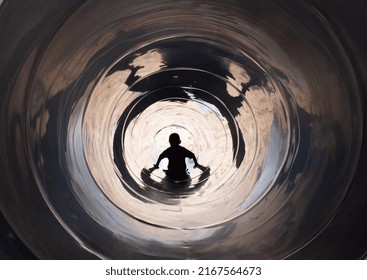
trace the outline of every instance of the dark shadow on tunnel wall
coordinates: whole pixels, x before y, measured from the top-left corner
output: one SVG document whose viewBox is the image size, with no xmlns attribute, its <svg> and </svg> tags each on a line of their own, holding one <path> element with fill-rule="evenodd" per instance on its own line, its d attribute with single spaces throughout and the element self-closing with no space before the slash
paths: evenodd
<svg viewBox="0 0 367 280">
<path fill-rule="evenodd" d="M 308 0 L 333 26 L 336 33 L 348 52 L 349 58 L 359 79 L 359 83 L 360 89 L 363 94 L 362 99 L 362 103 L 364 124 L 363 141 L 359 164 L 352 183 L 352 187 L 344 202 L 336 216 L 331 222 L 326 229 L 309 244 L 291 256 L 290 259 L 301 259 L 303 254 L 308 255 L 310 259 L 346 259 L 367 258 L 367 202 L 365 198 L 367 197 L 367 190 L 366 186 L 367 178 L 367 90 L 367 38 L 366 34 L 367 18 L 364 13 L 367 9 L 367 2 L 362 0 L 343 1 L 325 0 Z M 332 240 L 335 246 L 328 246 Z M 348 248 L 343 248 L 344 244 L 348 244 Z"/>
<path fill-rule="evenodd" d="M 37 258 L 22 242 L 17 235 L 13 230 L 1 213 L 0 214 L 0 260 L 32 260 Z"/>
</svg>

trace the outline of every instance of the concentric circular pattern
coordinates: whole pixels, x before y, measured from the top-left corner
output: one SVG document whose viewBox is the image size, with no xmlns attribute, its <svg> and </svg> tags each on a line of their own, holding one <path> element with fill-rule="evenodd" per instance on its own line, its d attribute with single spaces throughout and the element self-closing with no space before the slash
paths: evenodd
<svg viewBox="0 0 367 280">
<path fill-rule="evenodd" d="M 360 151 L 362 118 L 359 95 L 355 77 L 342 45 L 320 15 L 304 4 L 294 1 L 293 14 L 287 12 L 290 7 L 265 1 L 135 1 L 89 1 L 71 13 L 44 48 L 27 90 L 25 139 L 35 186 L 57 220 L 75 242 L 69 246 L 79 246 L 101 258 L 121 259 L 132 258 L 285 258 L 298 251 L 325 229 L 336 213 L 349 189 Z M 159 169 L 151 171 L 160 153 L 169 147 L 168 137 L 172 133 L 179 133 L 182 146 L 195 153 L 201 168 L 195 168 L 192 160 L 186 159 L 189 178 L 178 184 L 166 178 L 167 159 L 162 161 Z"/>
</svg>

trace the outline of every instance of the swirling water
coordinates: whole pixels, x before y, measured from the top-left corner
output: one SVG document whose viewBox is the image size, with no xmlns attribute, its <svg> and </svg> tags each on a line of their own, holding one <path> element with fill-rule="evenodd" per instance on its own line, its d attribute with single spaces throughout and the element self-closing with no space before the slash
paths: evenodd
<svg viewBox="0 0 367 280">
<path fill-rule="evenodd" d="M 348 191 L 360 151 L 362 122 L 359 91 L 353 70 L 343 47 L 325 18 L 310 6 L 298 1 L 286 4 L 268 1 L 138 1 L 90 1 L 73 10 L 47 44 L 39 60 L 26 95 L 26 144 L 32 172 L 38 189 L 53 215 L 77 244 L 100 258 L 284 258 L 299 250 L 321 232 L 333 217 Z M 168 138 L 171 133 L 179 133 L 182 145 L 194 153 L 202 167 L 196 168 L 191 160 L 186 161 L 190 178 L 182 185 L 170 182 L 163 171 L 167 166 L 167 161 L 162 161 L 159 169 L 150 171 L 161 152 L 169 146 Z"/>
</svg>

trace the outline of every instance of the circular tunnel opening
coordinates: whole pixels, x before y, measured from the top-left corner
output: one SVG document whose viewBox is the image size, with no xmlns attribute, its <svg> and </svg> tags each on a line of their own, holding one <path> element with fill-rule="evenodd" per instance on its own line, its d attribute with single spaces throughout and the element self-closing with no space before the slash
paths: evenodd
<svg viewBox="0 0 367 280">
<path fill-rule="evenodd" d="M 97 83 L 86 104 L 82 134 L 88 143 L 84 148 L 86 164 L 101 191 L 119 208 L 139 219 L 174 228 L 180 227 L 183 221 L 186 227 L 201 225 L 205 227 L 221 223 L 244 213 L 267 193 L 284 164 L 291 136 L 287 105 L 266 72 L 253 60 L 228 46 L 196 38 L 185 37 L 159 41 L 125 55 L 115 63 Z M 167 160 L 159 170 L 151 171 L 160 153 L 169 146 L 169 136 L 173 133 L 179 133 L 183 146 L 195 154 L 202 168 L 193 168 L 194 164 L 188 157 L 186 163 L 188 178 L 176 184 L 166 176 Z M 107 95 L 111 101 L 102 110 L 100 97 Z M 211 210 L 218 207 L 227 210 L 212 216 Z M 106 124 L 98 120 L 108 120 L 109 132 L 105 132 Z M 160 214 L 162 210 L 167 211 L 163 221 Z M 102 161 L 106 162 L 103 168 L 97 163 Z M 142 205 L 141 201 L 151 201 Z M 110 155 L 108 162 L 105 155 Z M 96 138 L 96 134 L 103 137 Z M 180 205 L 180 210 L 175 209 Z"/>
<path fill-rule="evenodd" d="M 16 111 L 23 111 L 19 131 L 15 120 L 4 123 L 14 132 L 2 138 L 8 147 L 12 136 L 22 135 L 13 153 L 18 156 L 7 169 L 15 170 L 20 161 L 28 163 L 9 182 L 16 182 L 17 188 L 6 187 L 4 197 L 18 200 L 34 219 L 32 230 L 37 233 L 42 215 L 50 220 L 50 230 L 62 229 L 58 235 L 67 241 L 67 257 L 78 258 L 82 251 L 93 257 L 111 259 L 143 258 L 246 259 L 279 259 L 302 255 L 303 250 L 327 229 L 350 194 L 362 147 L 363 111 L 357 75 L 342 43 L 320 13 L 305 3 L 297 1 L 290 5 L 268 1 L 257 3 L 253 2 L 189 1 L 180 6 L 174 1 L 154 1 L 148 5 L 143 0 L 135 3 L 90 1 L 66 12 L 55 31 L 51 30 L 42 50 L 34 59 L 25 89 L 17 90 L 25 76 L 20 70 L 14 74 L 17 84 L 9 91 L 8 108 L 2 107 L 3 115 L 14 116 Z M 40 257 L 59 256 L 51 237 L 41 241 L 33 234 L 20 234 Z M 18 225 L 24 222 L 23 210 L 3 202 L 2 210 L 8 218 L 12 216 Z M 170 166 L 181 154 L 185 175 L 173 178 Z M 175 133 L 179 135 L 179 148 L 175 148 L 172 156 L 167 156 L 170 136 Z M 44 215 L 36 212 L 42 208 Z"/>
</svg>

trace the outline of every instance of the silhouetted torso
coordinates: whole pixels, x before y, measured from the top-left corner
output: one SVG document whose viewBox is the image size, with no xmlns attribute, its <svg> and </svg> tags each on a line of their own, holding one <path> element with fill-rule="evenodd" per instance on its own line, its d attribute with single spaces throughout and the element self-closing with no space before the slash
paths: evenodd
<svg viewBox="0 0 367 280">
<path fill-rule="evenodd" d="M 194 153 L 185 148 L 180 145 L 181 141 L 179 135 L 176 133 L 172 133 L 169 138 L 170 147 L 161 153 L 156 163 L 153 168 L 149 169 L 150 173 L 154 170 L 159 168 L 159 165 L 162 159 L 167 158 L 169 162 L 168 165 L 168 170 L 165 170 L 167 179 L 173 181 L 185 181 L 191 178 L 190 177 L 187 172 L 186 163 L 185 159 L 188 158 L 192 159 L 194 162 L 194 168 L 201 167 L 198 163 Z"/>
<path fill-rule="evenodd" d="M 172 146 L 174 147 L 170 147 L 163 152 L 162 151 L 161 157 L 164 158 L 168 158 L 169 162 L 168 165 L 167 176 L 168 176 L 173 179 L 178 180 L 182 180 L 187 178 L 188 176 L 186 169 L 186 165 L 185 158 L 193 158 L 195 157 L 193 153 L 185 148 L 181 146 Z"/>
</svg>

